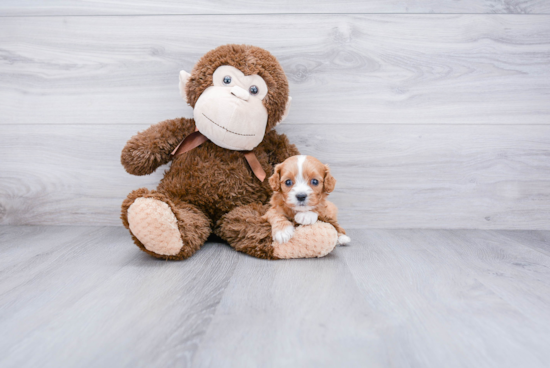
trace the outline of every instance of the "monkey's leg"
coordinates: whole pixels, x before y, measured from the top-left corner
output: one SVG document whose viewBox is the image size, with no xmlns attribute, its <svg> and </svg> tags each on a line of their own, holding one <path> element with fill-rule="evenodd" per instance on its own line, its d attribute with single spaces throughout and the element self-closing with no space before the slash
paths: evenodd
<svg viewBox="0 0 550 368">
<path fill-rule="evenodd" d="M 338 237 L 337 231 L 332 225 L 319 221 L 312 225 L 302 226 L 297 227 L 292 238 L 286 244 L 273 243 L 271 226 L 267 220 L 261 217 L 269 210 L 269 205 L 252 204 L 236 208 L 225 215 L 218 221 L 215 231 L 216 235 L 227 241 L 231 246 L 237 250 L 258 258 L 271 259 L 307 258 L 326 256 L 335 248 Z"/>
<path fill-rule="evenodd" d="M 178 260 L 185 259 L 193 255 L 204 243 L 211 232 L 211 221 L 196 207 L 188 203 L 169 198 L 166 194 L 142 188 L 130 193 L 123 203 L 121 218 L 125 227 L 129 230 L 136 245 L 145 252 L 157 258 L 172 260 Z"/>
</svg>

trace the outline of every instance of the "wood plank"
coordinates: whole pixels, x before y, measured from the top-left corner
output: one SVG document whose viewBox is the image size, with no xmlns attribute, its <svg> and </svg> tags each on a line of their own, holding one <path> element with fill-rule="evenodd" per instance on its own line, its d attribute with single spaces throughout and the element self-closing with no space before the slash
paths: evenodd
<svg viewBox="0 0 550 368">
<path fill-rule="evenodd" d="M 133 366 L 188 366 L 208 326 L 239 259 L 239 254 L 225 245 L 209 243 L 189 260 L 180 262 L 167 262 L 155 259 L 138 250 L 133 243 L 126 229 L 119 227 L 96 228 L 90 227 L 39 227 L 30 230 L 12 227 L 2 227 L 22 236 L 1 245 L 0 254 L 10 254 L 11 263 L 1 270 L 0 295 L 0 352 L 0 365 L 4 367 Z"/>
<path fill-rule="evenodd" d="M 330 198 L 339 206 L 341 222 L 345 227 L 382 228 L 404 228 L 550 229 L 550 164 L 547 153 L 550 149 L 550 126 L 442 126 L 348 125 L 326 126 L 285 124 L 278 130 L 287 134 L 303 153 L 317 157 L 331 166 L 338 183 Z M 162 176 L 164 167 L 149 177 L 135 177 L 126 173 L 120 164 L 120 152 L 126 141 L 138 131 L 145 129 L 146 125 L 34 126 L 1 126 L 0 163 L 0 224 L 119 225 L 119 205 L 129 192 L 140 187 L 154 188 Z"/>
<path fill-rule="evenodd" d="M 460 232 L 442 230 L 428 233 L 420 233 L 416 231 L 402 231 L 409 239 L 422 239 L 426 248 L 440 260 L 459 264 L 460 266 L 475 272 L 477 279 L 508 303 L 512 305 L 535 323 L 550 328 L 550 256 L 533 249 L 538 243 L 532 238 L 513 238 L 509 236 L 510 232 L 472 230 Z M 547 238 L 549 233 L 540 232 Z M 535 236 L 535 232 L 525 232 Z"/>
<path fill-rule="evenodd" d="M 344 249 L 340 249 L 323 258 L 317 259 L 268 262 L 248 257 L 241 260 L 217 310 L 216 314 L 193 359 L 193 366 L 200 367 L 337 367 L 375 366 L 382 366 L 387 358 L 379 349 L 379 337 L 375 329 L 378 321 L 373 320 L 368 303 L 362 297 L 351 276 L 341 254 Z"/>
<path fill-rule="evenodd" d="M 320 259 L 277 261 L 258 260 L 238 253 L 223 244 L 209 243 L 188 261 L 167 262 L 154 259 L 139 251 L 132 243 L 127 231 L 120 227 L 26 227 L 0 226 L 0 367 L 116 367 L 123 366 L 272 367 L 289 366 L 312 367 L 529 367 L 546 367 L 550 356 L 550 311 L 547 307 L 550 257 L 531 249 L 529 234 L 550 238 L 550 232 L 528 232 L 453 230 L 351 230 L 352 243 Z M 524 240 L 512 240 L 516 234 Z"/>
<path fill-rule="evenodd" d="M 546 348 L 550 339 L 549 328 L 532 321 L 478 281 L 475 274 L 450 260 L 438 259 L 425 250 L 420 236 L 412 240 L 390 230 L 351 231 L 352 243 L 349 247 L 340 247 L 324 259 L 269 263 L 247 258 L 240 263 L 194 358 L 193 365 L 200 367 L 250 366 L 351 367 L 391 366 L 430 367 L 474 367 L 517 366 L 544 367 L 550 355 Z"/>
<path fill-rule="evenodd" d="M 377 329 L 383 337 L 382 347 L 393 359 L 392 366 L 424 367 L 428 366 L 465 367 L 525 366 L 544 367 L 550 357 L 547 347 L 550 341 L 549 326 L 530 319 L 529 310 L 521 311 L 479 280 L 479 276 L 485 273 L 483 269 L 472 270 L 448 254 L 442 253 L 434 255 L 431 249 L 458 250 L 470 246 L 470 230 L 444 232 L 459 241 L 451 242 L 444 235 L 435 242 L 433 235 L 443 233 L 439 231 L 413 230 L 360 230 L 351 232 L 352 242 L 350 248 L 340 248 L 362 294 L 369 301 L 371 318 L 378 321 L 389 321 L 387 325 L 380 323 Z M 526 272 L 514 274 L 515 280 L 525 280 Z M 477 262 L 484 263 L 483 250 L 475 256 Z M 476 231 L 476 235 L 482 233 L 490 237 L 496 232 Z M 523 294 L 515 288 L 516 298 Z M 545 317 L 550 317 L 547 309 Z"/>
<path fill-rule="evenodd" d="M 270 0 L 259 3 L 252 1 L 225 1 L 205 0 L 200 2 L 187 0 L 183 1 L 163 0 L 159 1 L 145 0 L 122 1 L 118 0 L 103 1 L 91 0 L 84 1 L 66 0 L 56 0 L 45 2 L 34 0 L 5 0 L 0 3 L 0 16 L 41 15 L 96 15 L 147 14 L 241 14 L 302 13 L 427 13 L 431 14 L 444 13 L 504 13 L 525 14 L 550 13 L 550 5 L 545 0 L 509 0 L 505 1 L 483 0 L 464 0 L 460 1 L 450 0 L 425 0 L 421 1 L 409 0 L 373 0 L 369 1 L 349 0 L 338 1 L 328 0 L 306 1 L 292 1 Z"/>
<path fill-rule="evenodd" d="M 550 233 L 542 231 L 499 231 L 499 235 L 507 237 L 526 246 L 536 250 L 550 257 Z"/>
<path fill-rule="evenodd" d="M 550 47 L 550 15 L 325 15 L 289 14 L 283 15 L 172 16 L 45 17 L 27 18 L 3 18 L 0 24 L 0 92 L 1 124 L 150 124 L 170 116 L 191 116 L 192 112 L 179 97 L 177 78 L 180 69 L 190 70 L 199 57 L 212 48 L 227 43 L 253 44 L 266 48 L 279 58 L 289 78 L 293 104 L 289 119 L 291 123 L 341 124 L 549 124 L 550 65 L 547 61 Z"/>
</svg>

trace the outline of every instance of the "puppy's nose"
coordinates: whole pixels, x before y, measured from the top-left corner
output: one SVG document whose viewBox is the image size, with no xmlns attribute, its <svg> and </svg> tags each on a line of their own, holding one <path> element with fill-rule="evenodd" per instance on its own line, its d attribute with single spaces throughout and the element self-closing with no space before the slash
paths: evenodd
<svg viewBox="0 0 550 368">
<path fill-rule="evenodd" d="M 248 91 L 238 86 L 234 86 L 231 90 L 231 94 L 245 101 L 248 101 L 250 95 Z"/>
<path fill-rule="evenodd" d="M 305 201 L 306 197 L 307 199 L 307 194 L 299 193 L 301 194 L 296 194 L 296 198 L 301 202 Z"/>
</svg>

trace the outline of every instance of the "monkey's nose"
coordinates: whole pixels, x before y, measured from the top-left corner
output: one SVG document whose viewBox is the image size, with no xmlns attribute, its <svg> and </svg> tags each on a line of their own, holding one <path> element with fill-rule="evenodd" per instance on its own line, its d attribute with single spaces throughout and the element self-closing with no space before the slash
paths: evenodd
<svg viewBox="0 0 550 368">
<path fill-rule="evenodd" d="M 231 94 L 245 101 L 248 101 L 250 95 L 248 91 L 238 86 L 234 86 L 231 90 Z"/>
</svg>

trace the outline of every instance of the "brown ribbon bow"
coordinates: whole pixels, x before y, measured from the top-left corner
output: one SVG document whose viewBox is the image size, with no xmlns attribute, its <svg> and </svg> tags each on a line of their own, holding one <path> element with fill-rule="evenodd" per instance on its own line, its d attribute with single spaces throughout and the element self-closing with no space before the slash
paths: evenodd
<svg viewBox="0 0 550 368">
<path fill-rule="evenodd" d="M 171 154 L 175 156 L 188 152 L 197 147 L 209 139 L 197 130 L 189 135 L 183 140 L 178 145 Z M 262 182 L 265 180 L 266 174 L 257 158 L 253 152 L 254 151 L 243 151 L 245 157 L 250 167 L 254 173 L 257 178 Z"/>
</svg>

